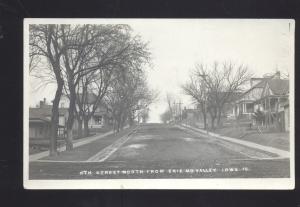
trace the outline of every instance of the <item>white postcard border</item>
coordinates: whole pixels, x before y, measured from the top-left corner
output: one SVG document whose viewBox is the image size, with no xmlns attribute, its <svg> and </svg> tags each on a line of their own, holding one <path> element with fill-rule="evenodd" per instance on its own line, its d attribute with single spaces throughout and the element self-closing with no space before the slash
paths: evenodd
<svg viewBox="0 0 300 207">
<path fill-rule="evenodd" d="M 23 97 L 24 102 L 23 107 L 23 184 L 25 189 L 242 189 L 267 189 L 271 190 L 294 189 L 295 185 L 295 149 L 294 102 L 294 66 L 295 50 L 294 46 L 295 32 L 295 21 L 292 19 L 209 19 L 66 19 L 26 18 L 24 21 L 24 67 L 23 82 L 24 80 Z M 151 21 L 161 22 L 162 21 L 176 22 L 211 21 L 236 21 L 240 22 L 247 21 L 286 21 L 291 23 L 291 30 L 293 35 L 292 42 L 293 42 L 291 50 L 293 54 L 291 60 L 293 67 L 290 71 L 290 127 L 290 178 L 247 178 L 243 179 L 237 178 L 231 178 L 221 179 L 217 178 L 205 179 L 200 178 L 186 179 L 98 179 L 66 180 L 29 180 L 29 93 L 29 33 L 28 28 L 30 24 L 89 24 L 122 23 L 141 22 L 146 23 Z"/>
</svg>

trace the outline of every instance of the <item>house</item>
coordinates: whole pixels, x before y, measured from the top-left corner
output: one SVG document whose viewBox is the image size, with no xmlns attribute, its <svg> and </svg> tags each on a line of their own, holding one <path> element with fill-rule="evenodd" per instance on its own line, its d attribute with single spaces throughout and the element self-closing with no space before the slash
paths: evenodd
<svg viewBox="0 0 300 207">
<path fill-rule="evenodd" d="M 230 94 L 227 92 L 220 92 L 222 96 L 226 96 L 228 97 L 227 101 L 224 105 L 222 111 L 222 117 L 226 117 L 228 119 L 234 119 L 236 117 L 236 113 L 235 102 L 236 101 L 241 97 L 242 93 L 240 92 L 231 92 Z"/>
<path fill-rule="evenodd" d="M 266 83 L 267 78 L 252 78 L 254 79 L 250 79 L 250 88 L 240 95 L 240 97 L 236 99 L 233 113 L 236 118 L 246 118 L 250 119 L 253 114 L 255 110 L 254 105 L 255 102 L 261 98 L 261 95 L 264 87 Z"/>
<path fill-rule="evenodd" d="M 192 120 L 194 119 L 197 120 L 200 118 L 200 113 L 199 109 L 190 109 L 184 108 L 183 112 L 181 113 L 184 115 L 182 115 L 185 119 Z"/>
<path fill-rule="evenodd" d="M 44 100 L 40 102 L 39 106 L 35 108 L 29 108 L 29 137 L 32 138 L 44 139 L 49 138 L 50 134 L 51 121 L 52 109 L 52 105 L 47 104 L 46 99 L 44 99 Z M 64 134 L 64 130 L 67 118 L 68 118 L 68 110 L 65 108 L 59 108 L 59 127 L 58 136 L 63 138 Z"/>
<path fill-rule="evenodd" d="M 253 122 L 253 115 L 258 111 L 262 112 L 264 117 L 263 125 L 268 126 L 278 124 L 277 128 L 278 127 L 282 130 L 287 129 L 288 122 L 288 118 L 289 114 L 288 110 L 289 92 L 289 80 L 283 79 L 280 78 L 280 72 L 276 72 L 275 74 L 270 76 L 266 76 L 262 78 L 252 78 L 250 81 L 250 89 L 246 90 L 234 103 L 233 113 L 236 119 L 241 119 L 251 121 Z"/>
<path fill-rule="evenodd" d="M 40 114 L 35 112 L 34 110 L 30 109 L 29 116 L 29 135 L 30 139 L 46 139 L 50 137 L 51 121 Z"/>
<path fill-rule="evenodd" d="M 198 110 L 198 106 L 194 109 L 184 107 L 183 111 L 182 112 L 182 119 L 184 123 L 191 125 L 196 125 L 202 128 L 203 127 L 204 127 L 203 117 L 201 112 L 199 108 Z"/>
<path fill-rule="evenodd" d="M 251 119 L 251 118 L 254 113 L 254 112 L 258 110 L 259 106 L 256 104 L 258 100 L 260 100 L 265 87 L 266 87 L 267 83 L 273 80 L 283 80 L 281 79 L 280 78 L 280 73 L 278 70 L 275 74 L 271 75 L 264 76 L 263 78 L 251 78 L 250 81 L 250 88 L 243 93 L 235 102 L 235 107 L 234 111 L 235 117 L 242 118 L 246 118 Z"/>
<path fill-rule="evenodd" d="M 290 127 L 290 114 L 289 103 L 287 100 L 284 104 L 283 102 L 284 114 L 284 127 L 285 131 L 289 131 Z"/>
<path fill-rule="evenodd" d="M 286 128 L 286 123 L 288 126 L 288 118 L 285 117 L 289 117 L 289 108 L 288 110 L 289 102 L 289 80 L 281 79 L 270 79 L 268 80 L 267 80 L 262 92 L 261 97 L 259 100 L 255 101 L 255 108 L 260 110 L 261 111 L 265 114 L 265 119 L 264 123 L 268 126 L 276 124 L 278 122 L 279 126 L 281 130 L 285 130 Z"/>
<path fill-rule="evenodd" d="M 105 126 L 105 125 L 109 120 L 109 116 L 107 110 L 104 105 L 105 104 L 99 104 L 95 112 L 91 118 L 88 123 L 88 126 L 90 129 L 95 128 L 101 128 Z M 91 111 L 97 101 L 97 96 L 93 93 L 88 93 L 85 95 L 80 94 L 82 93 L 78 93 L 77 95 L 80 102 L 78 103 L 84 103 L 85 106 L 87 111 Z M 69 105 L 69 100 L 68 96 L 64 94 L 61 98 L 60 103 L 60 108 L 67 108 Z M 78 128 L 78 123 L 75 119 L 74 128 Z M 79 107 L 77 102 L 76 107 L 78 112 L 79 111 Z"/>
</svg>

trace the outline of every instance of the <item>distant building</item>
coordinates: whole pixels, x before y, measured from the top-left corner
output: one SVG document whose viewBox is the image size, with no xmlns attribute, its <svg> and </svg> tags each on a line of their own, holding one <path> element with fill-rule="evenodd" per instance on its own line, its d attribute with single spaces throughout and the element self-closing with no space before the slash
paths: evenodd
<svg viewBox="0 0 300 207">
<path fill-rule="evenodd" d="M 290 131 L 290 114 L 289 103 L 287 100 L 284 104 L 283 102 L 284 114 L 284 127 L 285 131 Z"/>
<path fill-rule="evenodd" d="M 262 78 L 252 78 L 250 81 L 250 88 L 240 95 L 233 103 L 233 116 L 237 119 L 247 119 L 252 122 L 253 116 L 258 110 L 264 114 L 265 119 L 262 123 L 267 126 L 278 124 L 281 130 L 288 130 L 289 120 L 288 121 L 289 114 L 288 105 L 289 99 L 289 80 L 279 78 L 281 73 L 277 72 L 273 75 Z"/>
<path fill-rule="evenodd" d="M 261 95 L 266 83 L 267 78 L 254 78 L 250 80 L 250 89 L 246 90 L 244 93 L 240 94 L 240 96 L 235 102 L 234 112 L 234 116 L 237 117 L 251 118 L 255 110 L 254 105 L 255 102 L 261 98 Z"/>
<path fill-rule="evenodd" d="M 267 80 L 264 88 L 261 95 L 261 98 L 255 102 L 255 109 L 264 112 L 265 116 L 265 124 L 267 125 L 271 125 L 276 124 L 277 120 L 279 122 L 281 130 L 285 130 L 285 122 L 288 122 L 288 120 L 285 121 L 285 113 L 289 113 L 289 111 L 285 111 L 284 108 L 285 106 L 289 106 L 288 101 L 289 103 L 289 80 L 277 79 L 271 79 Z"/>
<path fill-rule="evenodd" d="M 44 101 L 40 101 L 40 105 L 38 107 L 34 108 L 29 108 L 29 137 L 32 138 L 45 139 L 50 137 L 51 118 L 52 112 L 52 105 L 48 105 L 46 102 L 46 99 L 42 100 Z M 65 108 L 60 108 L 59 111 L 59 127 L 58 136 L 63 138 L 64 134 L 64 130 L 67 118 L 68 118 L 68 110 Z"/>
<path fill-rule="evenodd" d="M 107 124 L 109 117 L 107 110 L 104 106 L 104 104 L 99 104 L 95 112 L 91 118 L 88 123 L 88 127 L 91 128 L 101 128 L 105 126 L 105 124 Z M 92 109 L 94 105 L 97 101 L 97 96 L 93 93 L 87 93 L 86 95 L 78 94 L 77 95 L 81 103 L 84 102 L 87 109 L 92 110 Z M 60 103 L 60 108 L 67 108 L 69 105 L 69 98 L 65 95 L 64 94 L 61 98 Z M 74 124 L 75 128 L 78 128 L 78 124 L 76 119 Z M 78 111 L 78 105 L 76 105 Z"/>
</svg>

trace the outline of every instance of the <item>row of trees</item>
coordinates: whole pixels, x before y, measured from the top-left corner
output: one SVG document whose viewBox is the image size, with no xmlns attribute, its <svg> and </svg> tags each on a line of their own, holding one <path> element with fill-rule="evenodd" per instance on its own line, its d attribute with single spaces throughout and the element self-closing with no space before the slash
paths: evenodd
<svg viewBox="0 0 300 207">
<path fill-rule="evenodd" d="M 167 92 L 165 101 L 166 99 L 167 106 L 166 110 L 162 113 L 160 117 L 161 119 L 164 123 L 173 122 L 181 120 L 182 116 L 181 102 L 180 99 L 179 99 L 171 93 L 168 93 Z"/>
<path fill-rule="evenodd" d="M 148 89 L 145 76 L 145 69 L 150 60 L 150 53 L 148 49 L 147 44 L 143 42 L 139 36 L 133 35 L 132 30 L 128 25 L 62 25 L 30 25 L 29 31 L 30 57 L 29 67 L 31 76 L 38 78 L 40 85 L 45 85 L 51 83 L 56 83 L 56 90 L 52 108 L 50 146 L 50 155 L 57 155 L 56 143 L 58 127 L 59 111 L 59 103 L 63 93 L 69 98 L 68 115 L 66 126 L 67 135 L 66 138 L 66 146 L 67 150 L 72 150 L 73 146 L 73 126 L 76 118 L 79 124 L 79 133 L 82 133 L 82 122 L 84 126 L 84 136 L 88 135 L 88 122 L 101 103 L 112 114 L 114 129 L 118 132 L 124 125 L 127 120 L 132 125 L 137 113 L 148 106 L 153 99 L 153 92 Z M 92 103 L 87 101 L 89 92 L 96 96 L 96 100 Z"/>
<path fill-rule="evenodd" d="M 208 126 L 207 121 L 208 115 L 209 113 L 211 124 L 211 128 L 214 129 L 216 125 L 220 126 L 221 117 L 224 110 L 225 105 L 233 101 L 236 93 L 242 91 L 244 84 L 251 78 L 252 74 L 249 72 L 247 67 L 243 65 L 237 65 L 227 62 L 220 64 L 218 62 L 214 62 L 212 66 L 207 66 L 203 64 L 196 64 L 194 69 L 190 75 L 190 79 L 187 83 L 182 86 L 182 88 L 185 94 L 191 97 L 198 106 L 202 114 L 205 129 Z"/>
</svg>

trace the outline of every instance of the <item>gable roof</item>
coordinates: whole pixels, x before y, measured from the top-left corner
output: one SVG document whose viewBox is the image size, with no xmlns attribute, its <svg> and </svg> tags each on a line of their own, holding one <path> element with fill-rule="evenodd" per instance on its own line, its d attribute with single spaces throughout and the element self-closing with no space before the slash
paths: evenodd
<svg viewBox="0 0 300 207">
<path fill-rule="evenodd" d="M 96 102 L 97 98 L 97 96 L 93 93 L 87 92 L 89 93 L 85 93 L 84 95 L 81 93 L 77 93 L 76 95 L 81 102 L 83 100 L 86 101 L 87 104 L 94 104 Z M 63 96 L 67 98 L 68 98 L 68 97 L 65 93 Z"/>
<path fill-rule="evenodd" d="M 41 108 L 29 108 L 29 119 L 48 119 L 47 116 L 51 116 L 52 114 L 52 105 L 51 107 Z M 68 109 L 64 108 L 59 108 L 59 115 L 66 115 L 68 113 Z"/>
<path fill-rule="evenodd" d="M 40 120 L 46 122 L 50 122 L 50 119 L 46 118 L 43 114 L 40 113 L 40 111 L 32 110 L 34 108 L 30 108 L 29 113 L 29 119 L 32 120 Z"/>
<path fill-rule="evenodd" d="M 196 109 L 192 109 L 188 108 L 187 109 L 183 109 L 184 112 L 189 113 L 196 113 L 200 110 Z"/>
<path fill-rule="evenodd" d="M 222 92 L 217 92 L 218 97 L 223 98 L 227 96 L 227 98 L 228 98 L 226 103 L 231 103 L 239 99 L 244 94 L 241 92 L 230 92 L 224 91 Z"/>
<path fill-rule="evenodd" d="M 77 95 L 80 101 L 81 99 L 81 102 L 83 98 L 84 102 L 85 100 L 87 104 L 92 104 L 96 102 L 97 98 L 97 96 L 93 93 L 87 93 L 83 95 L 82 93 L 78 93 Z"/>
<path fill-rule="evenodd" d="M 261 81 L 253 86 L 249 89 L 244 92 L 241 96 L 245 95 L 246 94 L 252 90 L 256 88 L 264 88 L 267 82 L 268 79 L 269 81 L 269 78 L 261 78 Z"/>
<path fill-rule="evenodd" d="M 277 79 L 271 79 L 267 81 L 268 84 L 270 89 L 274 95 L 287 95 L 289 92 L 289 80 Z"/>
</svg>

